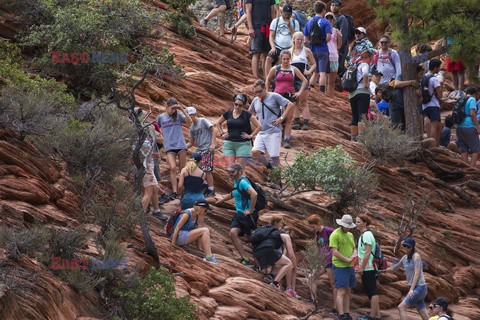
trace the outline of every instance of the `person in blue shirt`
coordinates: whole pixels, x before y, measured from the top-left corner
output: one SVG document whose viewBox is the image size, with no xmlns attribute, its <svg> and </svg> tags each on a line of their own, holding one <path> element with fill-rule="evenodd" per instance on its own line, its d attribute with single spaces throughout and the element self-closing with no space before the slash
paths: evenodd
<svg viewBox="0 0 480 320">
<path fill-rule="evenodd" d="M 451 139 L 451 131 L 454 127 L 454 123 L 453 119 L 451 115 L 447 115 L 444 121 L 444 126 L 442 130 L 440 141 L 440 146 L 448 147 L 450 143 Z"/>
<path fill-rule="evenodd" d="M 480 127 L 476 113 L 477 110 L 475 97 L 479 91 L 473 86 L 469 86 L 465 91 L 466 95 L 469 97 L 464 107 L 464 111 L 466 116 L 463 122 L 457 125 L 456 132 L 458 140 L 457 139 L 457 144 L 461 152 L 461 159 L 472 167 L 476 167 L 476 163 L 478 159 L 480 151 L 480 142 L 479 137 Z M 471 153 L 471 158 L 468 162 L 468 153 Z"/>
<path fill-rule="evenodd" d="M 310 48 L 317 64 L 314 75 L 310 78 L 310 86 L 314 87 L 315 86 L 318 74 L 320 74 L 320 91 L 325 92 L 326 90 L 326 73 L 330 73 L 329 66 L 329 52 L 327 43 L 330 41 L 332 34 L 332 30 L 329 21 L 324 18 L 326 10 L 325 2 L 319 1 L 315 3 L 314 8 L 316 15 L 311 19 L 307 23 L 304 30 L 305 43 L 310 44 Z M 315 28 L 314 24 L 316 24 L 321 32 L 320 39 L 313 39 L 310 35 L 311 31 Z"/>
<path fill-rule="evenodd" d="M 217 205 L 233 198 L 235 202 L 236 212 L 231 222 L 230 237 L 235 248 L 241 256 L 240 262 L 245 265 L 251 264 L 249 259 L 246 254 L 239 237 L 243 235 L 250 236 L 251 232 L 256 229 L 258 217 L 258 214 L 255 209 L 257 197 L 257 193 L 248 179 L 244 175 L 242 166 L 237 163 L 233 163 L 227 170 L 230 176 L 234 181 L 234 188 L 232 192 L 217 201 Z"/>
</svg>

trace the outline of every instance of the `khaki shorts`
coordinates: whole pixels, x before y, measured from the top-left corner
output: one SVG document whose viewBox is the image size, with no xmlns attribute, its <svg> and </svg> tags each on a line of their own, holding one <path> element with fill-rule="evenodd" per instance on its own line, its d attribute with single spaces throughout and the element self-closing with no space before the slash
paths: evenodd
<svg viewBox="0 0 480 320">
<path fill-rule="evenodd" d="M 262 134 L 257 134 L 255 139 L 254 144 L 252 151 L 260 151 L 263 153 L 267 153 L 272 158 L 276 158 L 280 156 L 280 150 L 282 134 L 282 130 L 281 132 Z"/>
</svg>

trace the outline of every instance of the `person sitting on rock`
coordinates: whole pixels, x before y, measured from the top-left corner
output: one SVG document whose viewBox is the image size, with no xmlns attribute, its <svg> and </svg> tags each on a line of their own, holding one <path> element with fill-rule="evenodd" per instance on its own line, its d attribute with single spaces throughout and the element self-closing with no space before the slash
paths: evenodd
<svg viewBox="0 0 480 320">
<path fill-rule="evenodd" d="M 285 293 L 292 296 L 292 297 L 299 298 L 298 294 L 292 290 L 292 275 L 293 270 L 296 265 L 296 261 L 290 236 L 280 230 L 284 227 L 282 216 L 273 216 L 271 220 L 271 225 L 262 227 L 261 228 L 269 228 L 273 231 L 269 232 L 267 238 L 254 246 L 253 250 L 253 254 L 262 269 L 272 266 L 272 272 L 275 276 L 271 284 L 274 288 L 281 289 L 280 282 L 286 276 L 286 288 Z M 284 245 L 286 249 L 286 255 L 284 255 L 282 249 Z M 256 232 L 260 230 L 259 227 Z"/>
<path fill-rule="evenodd" d="M 325 267 L 320 271 L 319 277 L 325 273 L 327 274 L 332 291 L 333 301 L 333 307 L 332 314 L 339 315 L 336 306 L 337 290 L 335 286 L 333 267 L 332 260 L 332 253 L 329 242 L 329 238 L 332 233 L 334 229 L 323 225 L 322 219 L 319 215 L 313 214 L 315 215 L 311 215 L 307 218 L 307 222 L 312 228 L 316 235 L 316 240 L 321 256 L 325 255 Z M 317 280 L 310 277 L 308 279 L 311 292 L 312 303 L 315 303 L 317 296 Z"/>
<path fill-rule="evenodd" d="M 426 306 L 424 300 L 427 294 L 427 285 L 424 278 L 423 271 L 423 262 L 420 254 L 415 251 L 415 240 L 411 237 L 407 237 L 403 242 L 402 248 L 407 254 L 402 257 L 396 264 L 384 270 L 386 272 L 396 270 L 402 266 L 405 271 L 408 285 L 410 289 L 407 295 L 398 307 L 401 320 L 407 320 L 408 318 L 406 311 L 407 308 L 415 307 L 423 320 L 428 320 L 428 314 L 426 310 Z"/>
<path fill-rule="evenodd" d="M 198 117 L 196 109 L 193 107 L 187 107 L 185 110 L 190 116 L 192 120 L 192 124 L 189 131 L 189 142 L 187 145 L 187 149 L 194 145 L 198 146 L 195 152 L 201 155 L 200 169 L 205 172 L 205 176 L 208 186 L 205 196 L 207 198 L 215 196 L 213 176 L 212 174 L 214 163 L 215 139 L 217 135 L 216 129 L 208 119 Z"/>
<path fill-rule="evenodd" d="M 256 229 L 258 217 L 258 213 L 255 209 L 257 198 L 257 193 L 243 173 L 243 167 L 238 163 L 233 163 L 227 170 L 230 176 L 235 180 L 233 184 L 234 188 L 232 192 L 217 201 L 217 205 L 234 198 L 235 202 L 236 212 L 231 222 L 230 237 L 235 248 L 241 257 L 240 262 L 245 265 L 250 265 L 251 261 L 246 254 L 239 237 L 243 235 L 250 236 L 251 232 Z"/>
<path fill-rule="evenodd" d="M 214 264 L 218 264 L 219 263 L 211 251 L 211 245 L 210 232 L 208 227 L 195 228 L 198 219 L 204 217 L 207 211 L 211 209 L 208 202 L 204 200 L 200 200 L 194 203 L 193 208 L 184 210 L 180 213 L 174 224 L 174 230 L 170 239 L 173 246 L 184 246 L 199 239 L 201 240 L 202 247 L 205 253 L 204 261 Z"/>
<path fill-rule="evenodd" d="M 197 152 L 192 154 L 190 160 L 181 171 L 179 177 L 179 191 L 181 198 L 180 205 L 182 210 L 190 208 L 194 205 L 194 203 L 201 200 L 205 200 L 203 192 L 205 186 L 204 182 L 205 182 L 204 178 L 206 174 L 199 166 L 202 160 L 202 155 Z"/>
</svg>

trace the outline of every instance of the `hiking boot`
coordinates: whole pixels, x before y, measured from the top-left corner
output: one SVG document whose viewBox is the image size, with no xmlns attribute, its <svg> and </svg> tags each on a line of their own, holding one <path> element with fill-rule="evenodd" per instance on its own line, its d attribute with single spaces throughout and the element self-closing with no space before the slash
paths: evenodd
<svg viewBox="0 0 480 320">
<path fill-rule="evenodd" d="M 152 215 L 152 216 L 157 218 L 163 221 L 167 220 L 168 218 L 168 216 L 164 215 L 159 209 L 158 211 L 154 211 Z"/>
<path fill-rule="evenodd" d="M 301 128 L 300 119 L 298 118 L 294 118 L 294 122 L 292 126 L 292 129 L 295 130 L 300 130 Z"/>
<path fill-rule="evenodd" d="M 287 149 L 290 149 L 291 148 L 291 144 L 290 139 L 286 139 L 288 140 L 284 140 L 283 143 L 283 147 Z"/>
<path fill-rule="evenodd" d="M 210 198 L 215 197 L 215 191 L 213 190 L 207 189 L 205 193 L 204 192 L 204 197 L 206 198 Z"/>
<path fill-rule="evenodd" d="M 295 291 L 294 292 L 292 288 L 287 288 L 289 289 L 285 290 L 285 293 L 297 299 L 300 299 L 301 298 Z"/>
<path fill-rule="evenodd" d="M 161 205 L 162 205 L 170 201 L 171 201 L 170 195 L 169 195 L 165 193 L 163 193 L 158 202 L 160 206 Z"/>
<path fill-rule="evenodd" d="M 201 25 L 205 27 L 207 27 L 208 21 L 209 20 L 201 19 L 200 22 Z"/>
<path fill-rule="evenodd" d="M 212 255 L 210 257 L 206 257 L 202 260 L 208 262 L 212 264 L 219 264 L 218 260 Z"/>
<path fill-rule="evenodd" d="M 309 127 L 308 122 L 304 122 L 303 127 L 302 125 L 302 130 L 309 130 Z"/>
<path fill-rule="evenodd" d="M 338 312 L 337 309 L 333 308 L 331 312 L 330 313 L 336 316 L 338 316 Z"/>
</svg>

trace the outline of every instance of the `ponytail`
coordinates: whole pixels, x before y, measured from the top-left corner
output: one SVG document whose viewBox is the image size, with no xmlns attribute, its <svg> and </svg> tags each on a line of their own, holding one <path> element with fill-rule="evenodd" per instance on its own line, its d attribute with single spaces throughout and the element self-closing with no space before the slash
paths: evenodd
<svg viewBox="0 0 480 320">
<path fill-rule="evenodd" d="M 186 163 L 185 168 L 188 174 L 192 174 L 198 166 L 198 163 L 194 160 L 196 159 L 191 159 Z"/>
</svg>

